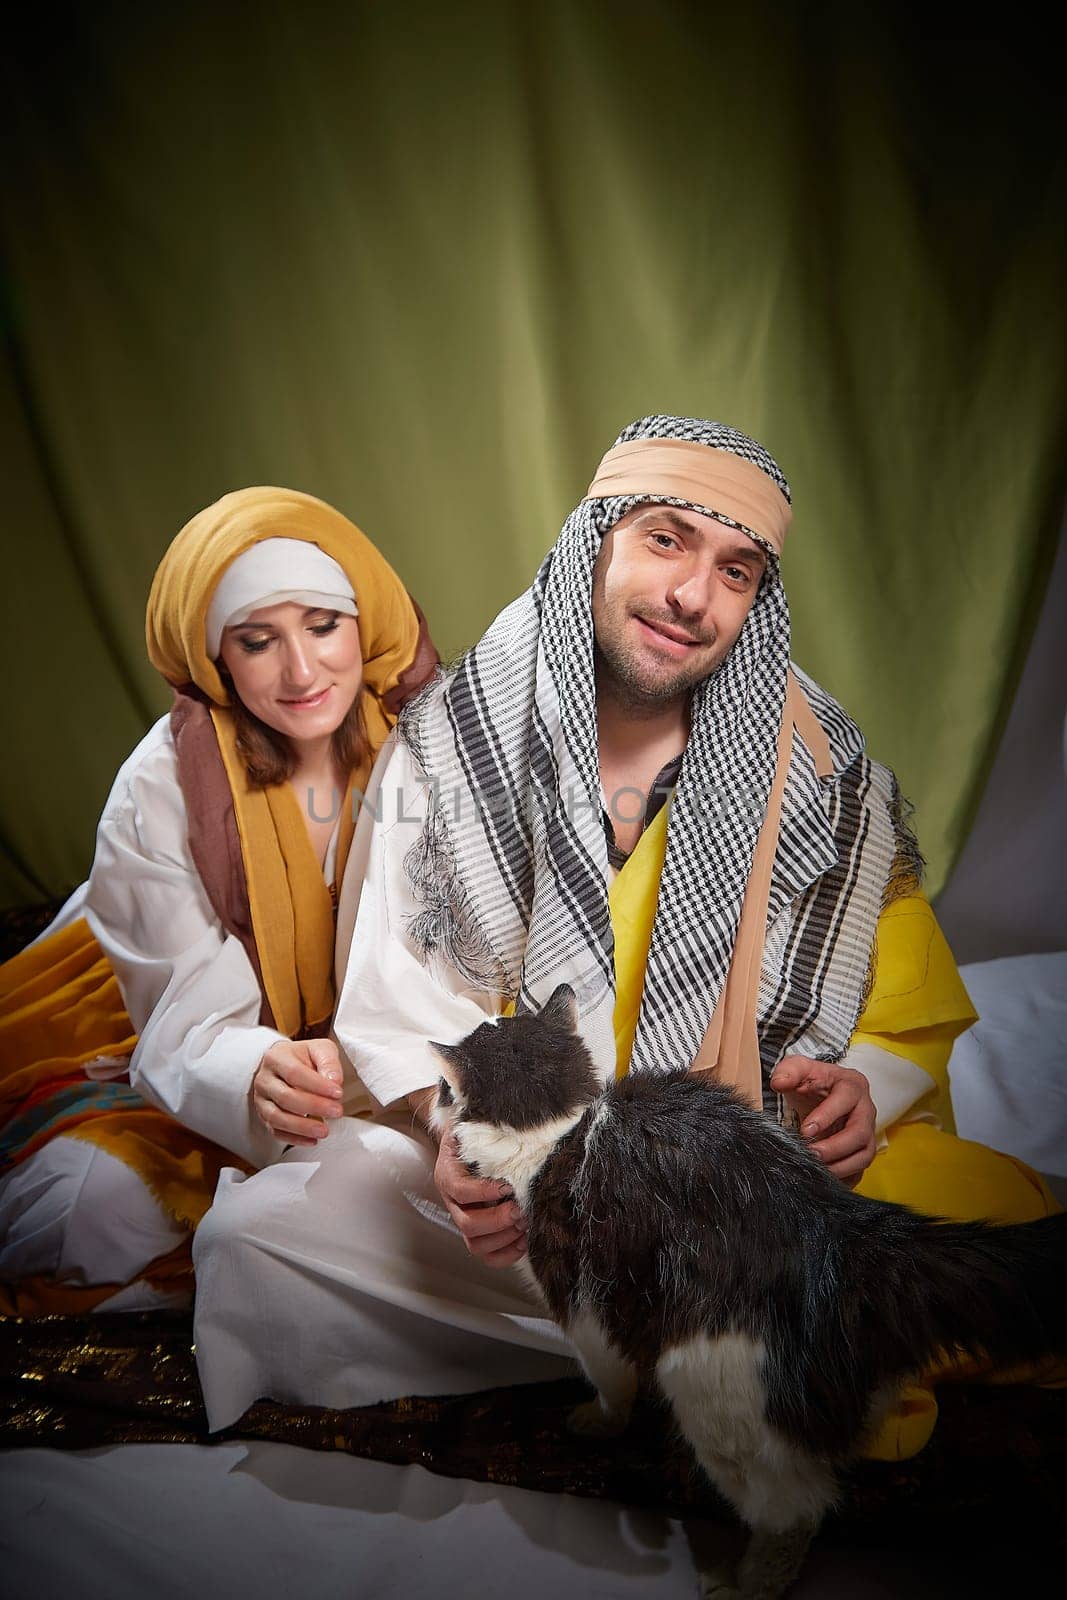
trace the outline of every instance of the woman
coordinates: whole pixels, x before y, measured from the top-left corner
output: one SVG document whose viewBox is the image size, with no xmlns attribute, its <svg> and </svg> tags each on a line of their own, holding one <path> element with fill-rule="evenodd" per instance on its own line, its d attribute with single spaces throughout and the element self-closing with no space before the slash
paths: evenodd
<svg viewBox="0 0 1067 1600">
<path fill-rule="evenodd" d="M 176 692 L 172 712 L 153 727 L 119 772 L 99 826 L 93 870 L 44 935 L 0 972 L 0 1277 L 9 1284 L 7 1310 L 138 1309 L 186 1295 L 191 1281 L 187 1237 L 207 1208 L 223 1165 L 265 1166 L 291 1144 L 314 1145 L 343 1110 L 344 1092 L 337 1048 L 326 1036 L 333 1008 L 334 883 L 340 883 L 365 780 L 400 707 L 432 673 L 438 661 L 420 613 L 383 557 L 346 517 L 309 495 L 268 486 L 229 493 L 182 528 L 157 569 L 147 606 L 148 657 Z"/>
</svg>

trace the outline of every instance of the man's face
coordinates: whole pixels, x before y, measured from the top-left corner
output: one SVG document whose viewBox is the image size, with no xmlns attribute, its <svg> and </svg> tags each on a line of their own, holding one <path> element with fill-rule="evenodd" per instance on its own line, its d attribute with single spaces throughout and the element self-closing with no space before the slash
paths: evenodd
<svg viewBox="0 0 1067 1600">
<path fill-rule="evenodd" d="M 766 564 L 765 552 L 747 536 L 700 512 L 667 506 L 641 506 L 628 513 L 605 536 L 594 567 L 592 605 L 599 674 L 622 698 L 652 710 L 689 692 L 721 664 L 737 639 L 757 593 Z"/>
</svg>

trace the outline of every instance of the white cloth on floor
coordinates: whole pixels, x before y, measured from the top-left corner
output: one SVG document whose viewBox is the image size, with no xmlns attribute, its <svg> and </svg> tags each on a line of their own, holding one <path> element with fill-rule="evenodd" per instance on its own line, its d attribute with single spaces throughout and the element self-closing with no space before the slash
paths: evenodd
<svg viewBox="0 0 1067 1600">
<path fill-rule="evenodd" d="M 344 1118 L 314 1150 L 292 1148 L 273 1166 L 246 1178 L 231 1168 L 222 1174 L 214 1205 L 193 1238 L 197 1283 L 195 1340 L 200 1377 L 212 1430 L 230 1425 L 258 1398 L 334 1407 L 358 1406 L 410 1394 L 454 1393 L 575 1374 L 570 1344 L 545 1311 L 519 1268 L 490 1269 L 470 1255 L 433 1187 L 434 1150 L 428 1138 L 412 1130 L 410 1113 L 376 1120 Z"/>
<path fill-rule="evenodd" d="M 976 1024 L 955 1041 L 949 1067 L 953 1105 L 960 1135 L 1022 1159 L 1046 1177 L 1062 1200 L 1067 1193 L 1067 951 L 1004 957 L 961 967 L 961 975 L 980 1017 Z"/>
</svg>

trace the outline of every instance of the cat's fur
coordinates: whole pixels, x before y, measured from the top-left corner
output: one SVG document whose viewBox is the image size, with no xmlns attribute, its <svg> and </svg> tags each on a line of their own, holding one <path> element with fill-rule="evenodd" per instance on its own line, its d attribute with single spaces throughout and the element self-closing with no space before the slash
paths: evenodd
<svg viewBox="0 0 1067 1600">
<path fill-rule="evenodd" d="M 575 997 L 562 985 L 539 1013 L 483 1024 L 457 1046 L 436 1046 L 445 1064 L 434 1115 L 438 1128 L 453 1128 L 461 1155 L 479 1175 L 509 1181 L 527 1217 L 527 1262 L 553 1314 L 574 1341 L 599 1397 L 572 1420 L 585 1430 L 616 1431 L 624 1425 L 638 1378 L 654 1377 L 704 1470 L 754 1532 L 737 1575 L 705 1574 L 704 1594 L 770 1597 L 783 1593 L 798 1571 L 812 1533 L 833 1501 L 839 1469 L 856 1455 L 904 1379 L 953 1346 L 1006 1366 L 1067 1352 L 1067 1214 L 1017 1226 L 937 1222 L 899 1206 L 860 1197 L 828 1173 L 797 1137 L 743 1106 L 729 1090 L 692 1074 L 633 1075 L 602 1089 L 576 1027 Z"/>
</svg>

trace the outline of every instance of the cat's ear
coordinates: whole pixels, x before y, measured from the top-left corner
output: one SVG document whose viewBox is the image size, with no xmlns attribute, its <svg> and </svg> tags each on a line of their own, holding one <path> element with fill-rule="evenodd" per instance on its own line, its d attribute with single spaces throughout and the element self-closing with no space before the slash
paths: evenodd
<svg viewBox="0 0 1067 1600">
<path fill-rule="evenodd" d="M 578 1004 L 573 990 L 565 983 L 561 983 L 553 992 L 542 1008 L 540 1015 L 545 1020 L 564 1027 L 572 1032 L 577 1030 L 579 1018 Z"/>
<path fill-rule="evenodd" d="M 459 1046 L 444 1044 L 433 1040 L 429 1040 L 430 1047 L 436 1051 L 445 1061 L 454 1062 L 461 1060 L 462 1054 Z"/>
</svg>

